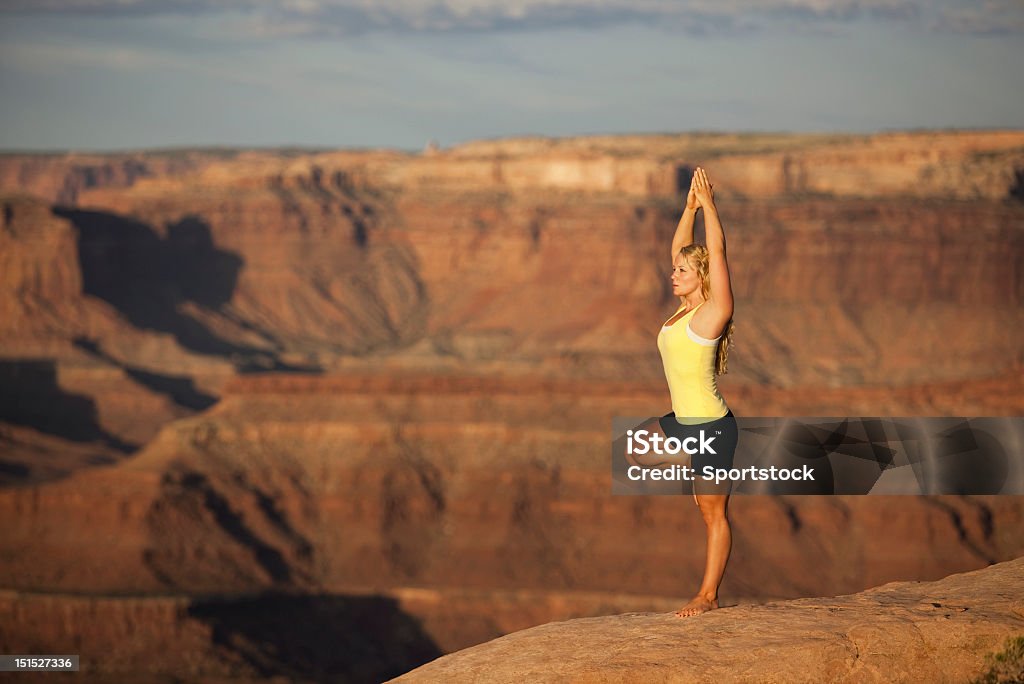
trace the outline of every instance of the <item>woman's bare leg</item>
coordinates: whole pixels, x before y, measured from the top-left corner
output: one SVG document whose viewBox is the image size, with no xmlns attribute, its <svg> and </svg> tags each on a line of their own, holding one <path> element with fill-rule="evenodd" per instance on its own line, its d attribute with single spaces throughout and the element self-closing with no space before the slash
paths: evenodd
<svg viewBox="0 0 1024 684">
<path fill-rule="evenodd" d="M 718 608 L 718 592 L 731 549 L 731 530 L 727 515 L 728 494 L 696 495 L 697 502 L 707 529 L 707 540 L 706 563 L 703 581 L 697 595 L 687 604 L 674 613 L 678 617 L 687 617 L 697 615 Z"/>
</svg>

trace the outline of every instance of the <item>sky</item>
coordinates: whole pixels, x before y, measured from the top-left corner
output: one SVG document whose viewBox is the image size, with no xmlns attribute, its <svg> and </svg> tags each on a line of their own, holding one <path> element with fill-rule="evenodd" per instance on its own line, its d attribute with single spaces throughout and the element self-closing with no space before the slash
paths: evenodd
<svg viewBox="0 0 1024 684">
<path fill-rule="evenodd" d="M 930 128 L 1024 128 L 1024 0 L 174 0 L 0 0 L 0 150 L 113 150 L 192 146 L 422 149 L 431 139 L 443 147 L 471 140 L 530 135 L 555 136 L 703 131 L 868 132 Z"/>
</svg>

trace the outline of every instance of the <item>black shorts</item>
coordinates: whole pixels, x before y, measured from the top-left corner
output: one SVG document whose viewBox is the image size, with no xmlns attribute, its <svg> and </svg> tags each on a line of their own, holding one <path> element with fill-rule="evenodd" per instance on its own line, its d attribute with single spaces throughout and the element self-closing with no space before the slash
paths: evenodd
<svg viewBox="0 0 1024 684">
<path fill-rule="evenodd" d="M 703 453 L 694 453 L 691 457 L 691 463 L 699 482 L 706 466 L 716 469 L 728 469 L 732 467 L 738 440 L 738 429 L 736 419 L 730 409 L 725 416 L 705 423 L 690 425 L 678 423 L 673 411 L 659 419 L 659 424 L 666 437 L 675 437 L 681 441 L 688 438 L 695 438 L 699 444 L 702 431 L 709 448 Z"/>
</svg>

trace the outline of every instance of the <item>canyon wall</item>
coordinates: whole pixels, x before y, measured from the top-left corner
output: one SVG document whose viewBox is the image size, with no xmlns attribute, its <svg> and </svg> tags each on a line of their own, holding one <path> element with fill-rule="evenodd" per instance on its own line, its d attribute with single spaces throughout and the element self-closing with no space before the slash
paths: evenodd
<svg viewBox="0 0 1024 684">
<path fill-rule="evenodd" d="M 422 624 L 407 664 L 549 620 L 667 606 L 691 592 L 703 568 L 703 524 L 689 497 L 610 497 L 608 428 L 613 415 L 663 415 L 670 406 L 654 335 L 672 310 L 668 249 L 693 167 L 709 168 L 725 225 L 736 305 L 734 350 L 720 388 L 737 415 L 1020 415 L 1023 408 L 1024 132 L 892 133 L 878 136 L 692 135 L 486 141 L 417 155 L 392 151 L 187 151 L 86 155 L 0 155 L 0 577 L 13 595 L 0 604 L 20 625 L 64 609 L 67 630 L 39 638 L 62 644 L 86 618 L 68 592 L 93 596 L 100 612 L 128 624 L 154 614 L 153 642 L 173 628 L 219 673 L 280 671 L 257 646 L 217 650 L 210 630 L 180 616 L 192 595 L 284 592 L 331 597 L 340 615 L 387 603 L 396 630 Z M 1022 506 L 1016 497 L 734 497 L 735 550 L 722 594 L 744 601 L 852 592 L 896 579 L 933 579 L 1022 555 Z M 150 598 L 134 607 L 117 598 L 127 592 Z M 212 621 L 244 608 L 217 604 Z"/>
</svg>

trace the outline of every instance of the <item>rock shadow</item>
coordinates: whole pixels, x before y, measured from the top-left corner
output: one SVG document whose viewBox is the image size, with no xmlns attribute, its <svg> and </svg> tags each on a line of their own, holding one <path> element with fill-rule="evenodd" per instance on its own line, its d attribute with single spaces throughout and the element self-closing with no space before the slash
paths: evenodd
<svg viewBox="0 0 1024 684">
<path fill-rule="evenodd" d="M 132 453 L 139 445 L 126 443 L 100 426 L 95 402 L 90 397 L 69 393 L 58 385 L 56 361 L 49 359 L 9 359 L 0 361 L 0 421 L 30 427 L 41 432 L 77 442 L 101 442 L 121 453 Z"/>
<path fill-rule="evenodd" d="M 166 586 L 182 589 L 212 582 L 219 586 L 253 589 L 269 586 L 289 590 L 317 588 L 314 545 L 293 522 L 282 500 L 308 500 L 308 494 L 298 485 L 275 490 L 240 469 L 225 476 L 201 472 L 179 463 L 162 475 L 159 497 L 153 501 L 145 517 L 151 540 L 143 554 L 145 566 Z M 196 446 L 204 450 L 216 443 L 217 437 L 215 430 L 204 435 L 196 434 Z M 286 480 L 291 480 L 283 463 L 274 473 Z M 203 550 L 217 548 L 215 556 Z"/>
<path fill-rule="evenodd" d="M 676 192 L 681 193 L 684 199 L 689 191 L 692 178 L 695 170 L 695 166 L 685 165 L 680 165 L 676 167 Z"/>
<path fill-rule="evenodd" d="M 133 325 L 141 329 L 171 334 L 182 347 L 200 354 L 230 358 L 240 371 L 294 371 L 317 372 L 318 368 L 292 366 L 279 359 L 280 346 L 271 334 L 225 310 L 235 291 L 244 261 L 238 254 L 218 248 L 214 243 L 209 225 L 198 216 L 190 216 L 167 226 L 165 238 L 146 223 L 111 213 L 55 207 L 54 214 L 72 222 L 77 231 L 78 254 L 84 293 L 105 300 Z M 266 347 L 235 343 L 222 337 L 181 309 L 187 302 L 211 311 L 267 341 Z M 150 383 L 161 384 L 159 379 L 147 378 Z"/>
<path fill-rule="evenodd" d="M 189 616 L 211 626 L 213 643 L 236 654 L 264 677 L 284 677 L 297 680 L 353 682 L 379 682 L 392 679 L 444 654 L 423 629 L 418 620 L 404 612 L 393 598 L 378 596 L 357 596 L 268 592 L 254 597 L 196 600 L 188 607 Z"/>
<path fill-rule="evenodd" d="M 180 376 L 157 373 L 122 363 L 104 352 L 98 343 L 83 337 L 78 337 L 71 340 L 74 346 L 96 358 L 100 359 L 119 368 L 134 381 L 152 391 L 166 396 L 179 406 L 195 411 L 201 411 L 207 409 L 218 401 L 218 397 L 199 390 L 192 379 L 186 376 Z"/>
<path fill-rule="evenodd" d="M 1014 180 L 1009 189 L 1009 196 L 1011 199 L 1024 202 L 1024 168 L 1014 168 Z"/>
</svg>

